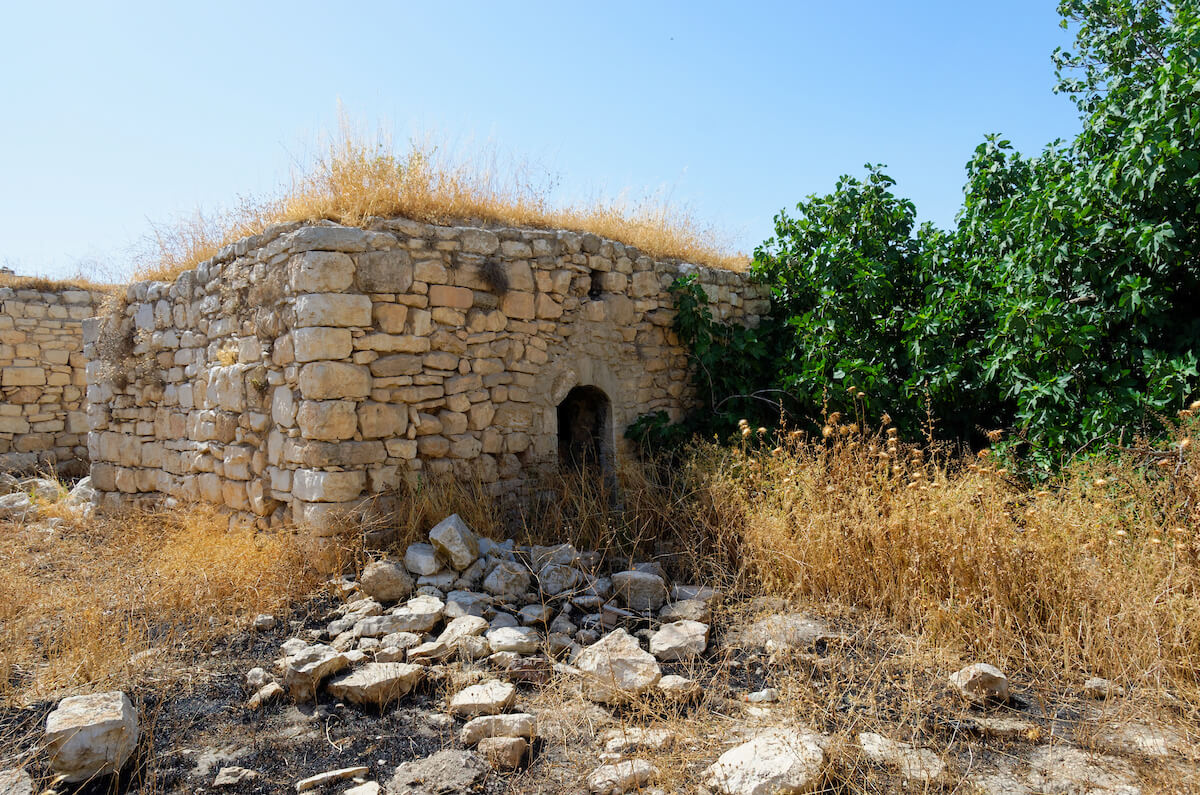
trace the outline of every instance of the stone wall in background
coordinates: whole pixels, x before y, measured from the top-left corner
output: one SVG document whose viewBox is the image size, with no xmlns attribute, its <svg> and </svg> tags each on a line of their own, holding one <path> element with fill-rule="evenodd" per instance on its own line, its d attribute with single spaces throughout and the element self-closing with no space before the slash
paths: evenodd
<svg viewBox="0 0 1200 795">
<path fill-rule="evenodd" d="M 84 319 L 92 316 L 105 295 L 79 289 L 48 290 L 0 287 L 0 466 L 0 470 L 22 472 L 53 468 L 68 476 L 86 474 L 88 421 L 84 410 L 85 364 L 82 352 L 82 327 Z"/>
<path fill-rule="evenodd" d="M 91 474 L 102 508 L 137 499 L 205 500 L 225 506 L 236 521 L 266 526 L 294 521 L 322 532 L 344 514 L 388 510 L 388 494 L 431 473 L 476 480 L 492 494 L 521 494 L 539 473 L 590 458 L 611 470 L 628 451 L 623 431 L 641 414 L 662 410 L 678 418 L 692 399 L 686 356 L 671 328 L 675 310 L 667 288 L 680 273 L 695 273 L 710 296 L 716 316 L 754 324 L 767 307 L 766 294 L 739 273 L 653 259 L 621 243 L 573 232 L 435 226 L 393 219 L 366 230 L 335 225 L 281 225 L 233 245 L 171 283 L 134 283 L 110 316 L 87 323 Z"/>
</svg>

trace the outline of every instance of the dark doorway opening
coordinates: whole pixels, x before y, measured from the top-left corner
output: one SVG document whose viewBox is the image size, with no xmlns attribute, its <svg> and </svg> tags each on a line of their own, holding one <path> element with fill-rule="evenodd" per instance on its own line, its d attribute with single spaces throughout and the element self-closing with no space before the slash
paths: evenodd
<svg viewBox="0 0 1200 795">
<path fill-rule="evenodd" d="M 611 410 L 609 398 L 602 390 L 591 386 L 573 387 L 557 408 L 560 463 L 567 468 L 577 470 L 597 470 L 603 472 L 609 469 L 611 452 L 608 440 L 611 426 Z"/>
</svg>

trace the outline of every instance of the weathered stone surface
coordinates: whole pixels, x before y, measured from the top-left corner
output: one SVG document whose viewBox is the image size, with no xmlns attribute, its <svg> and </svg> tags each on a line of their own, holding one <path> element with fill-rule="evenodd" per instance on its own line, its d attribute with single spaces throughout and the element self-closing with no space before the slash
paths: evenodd
<svg viewBox="0 0 1200 795">
<path fill-rule="evenodd" d="M 316 789 L 338 781 L 342 781 L 366 775 L 370 769 L 364 766 L 355 766 L 328 771 L 299 780 L 295 784 L 296 791 L 300 793 Z"/>
<path fill-rule="evenodd" d="M 801 613 L 791 613 L 768 616 L 752 623 L 742 631 L 730 633 L 729 645 L 763 649 L 769 653 L 796 649 L 807 649 L 819 643 L 840 639 L 841 635 L 833 630 L 823 621 Z"/>
<path fill-rule="evenodd" d="M 512 651 L 521 654 L 532 654 L 537 652 L 541 645 L 540 635 L 535 629 L 527 627 L 502 627 L 490 630 L 486 634 L 486 638 L 492 650 L 496 652 Z"/>
<path fill-rule="evenodd" d="M 658 659 L 662 661 L 689 660 L 701 654 L 707 649 L 709 629 L 707 624 L 684 620 L 663 625 L 650 639 L 650 652 Z"/>
<path fill-rule="evenodd" d="M 603 765 L 592 772 L 587 778 L 588 790 L 595 795 L 618 795 L 639 789 L 655 780 L 659 774 L 658 769 L 647 760 L 637 759 L 635 760 L 625 760 L 609 765 Z"/>
<path fill-rule="evenodd" d="M 429 534 L 430 541 L 439 554 L 456 570 L 461 571 L 469 567 L 479 555 L 478 539 L 457 514 L 453 514 L 434 527 Z"/>
<path fill-rule="evenodd" d="M 335 698 L 347 700 L 360 704 L 383 705 L 396 701 L 411 691 L 424 678 L 424 670 L 421 666 L 396 662 L 371 662 L 350 673 L 331 680 L 326 687 Z"/>
<path fill-rule="evenodd" d="M 873 762 L 895 768 L 904 779 L 915 782 L 927 783 L 938 779 L 945 770 L 945 765 L 935 753 L 927 749 L 917 748 L 909 744 L 893 740 L 876 733 L 861 733 L 858 737 L 858 743 L 866 757 Z"/>
<path fill-rule="evenodd" d="M 575 665 L 583 674 L 582 684 L 584 695 L 593 700 L 605 703 L 619 702 L 644 693 L 653 687 L 661 677 L 661 670 L 653 656 L 642 650 L 636 639 L 623 629 L 617 629 L 602 638 L 596 643 L 584 649 L 576 659 Z"/>
<path fill-rule="evenodd" d="M 308 647 L 285 659 L 283 683 L 291 697 L 298 702 L 313 699 L 317 687 L 323 679 L 340 671 L 349 665 L 349 657 L 327 645 L 319 644 Z"/>
<path fill-rule="evenodd" d="M 420 576 L 432 576 L 442 569 L 442 562 L 438 557 L 435 549 L 431 544 L 413 543 L 407 548 L 404 559 L 405 567 L 414 574 Z"/>
<path fill-rule="evenodd" d="M 365 473 L 361 471 L 349 471 L 335 472 L 306 469 L 297 469 L 293 476 L 293 494 L 296 498 L 310 502 L 343 502 L 351 500 L 361 495 L 366 483 Z"/>
<path fill-rule="evenodd" d="M 357 256 L 357 278 L 360 289 L 369 293 L 402 293 L 408 291 L 413 282 L 413 270 L 411 256 L 406 250 L 394 250 L 363 253 Z"/>
<path fill-rule="evenodd" d="M 337 293 L 307 294 L 298 296 L 295 302 L 297 327 L 371 327 L 371 302 L 369 296 Z"/>
<path fill-rule="evenodd" d="M 236 786 L 244 782 L 247 782 L 257 778 L 259 774 L 253 770 L 237 766 L 223 767 L 218 773 L 213 782 L 213 786 L 219 788 Z"/>
<path fill-rule="evenodd" d="M 381 560 L 372 562 L 365 567 L 359 578 L 359 585 L 364 594 L 381 601 L 397 601 L 410 595 L 415 587 L 413 579 L 404 567 L 392 561 Z"/>
<path fill-rule="evenodd" d="M 483 715 L 469 720 L 460 730 L 460 738 L 464 745 L 474 745 L 483 739 L 493 737 L 520 737 L 532 740 L 536 734 L 537 721 L 534 715 L 527 713 L 515 713 L 513 714 Z"/>
<path fill-rule="evenodd" d="M 299 382 L 300 390 L 303 397 L 310 400 L 351 399 L 364 399 L 370 394 L 371 384 L 371 373 L 366 367 L 342 362 L 309 362 L 300 369 Z"/>
<path fill-rule="evenodd" d="M 494 768 L 500 770 L 508 770 L 517 768 L 522 764 L 529 750 L 529 744 L 527 740 L 521 737 L 488 737 L 480 740 L 475 751 Z"/>
<path fill-rule="evenodd" d="M 781 728 L 764 731 L 752 739 L 725 752 L 704 773 L 704 784 L 721 795 L 777 795 L 781 793 L 807 793 L 819 788 L 827 761 L 816 734 Z"/>
<path fill-rule="evenodd" d="M 31 778 L 23 769 L 17 768 L 0 770 L 0 795 L 33 795 L 33 782 Z"/>
<path fill-rule="evenodd" d="M 508 561 L 501 561 L 492 570 L 483 581 L 483 589 L 491 594 L 507 596 L 520 596 L 528 590 L 531 580 L 530 572 L 523 565 Z"/>
<path fill-rule="evenodd" d="M 343 253 L 311 251 L 299 254 L 293 257 L 290 263 L 290 285 L 293 291 L 321 293 L 328 292 L 339 292 L 349 287 L 353 283 L 354 267 L 353 259 Z"/>
<path fill-rule="evenodd" d="M 674 602 L 663 607 L 659 614 L 660 621 L 667 623 L 678 621 L 693 621 L 706 624 L 711 623 L 712 612 L 708 602 L 698 599 Z"/>
<path fill-rule="evenodd" d="M 576 588 L 580 582 L 581 578 L 580 572 L 570 566 L 550 563 L 543 566 L 538 573 L 538 582 L 543 592 L 550 596 L 558 596 Z"/>
<path fill-rule="evenodd" d="M 967 666 L 950 676 L 950 682 L 961 695 L 968 700 L 981 703 L 989 701 L 1006 702 L 1009 698 L 1009 686 L 1007 678 L 1000 670 L 989 664 L 983 663 L 977 663 Z"/>
<path fill-rule="evenodd" d="M 640 611 L 649 610 L 659 610 L 666 600 L 667 590 L 663 578 L 655 574 L 634 570 L 618 572 L 612 576 L 613 591 L 627 608 Z"/>
<path fill-rule="evenodd" d="M 133 753 L 139 740 L 139 722 L 132 704 L 124 692 L 113 691 L 102 693 L 64 698 L 47 718 L 45 738 L 51 771 L 68 782 L 74 783 L 120 771 Z"/>
<path fill-rule="evenodd" d="M 482 715 L 494 715 L 502 712 L 509 708 L 515 699 L 516 693 L 515 687 L 510 683 L 497 680 L 491 680 L 467 687 L 452 696 L 449 702 L 449 711 L 455 715 L 470 717 Z"/>
<path fill-rule="evenodd" d="M 294 356 L 297 362 L 309 362 L 330 359 L 334 360 L 348 358 L 354 349 L 350 330 L 345 328 L 309 327 L 296 329 L 293 333 Z"/>
<path fill-rule="evenodd" d="M 462 639 L 468 637 L 477 637 L 483 635 L 489 628 L 488 622 L 480 616 L 470 615 L 463 615 L 448 622 L 436 640 L 453 646 Z"/>
<path fill-rule="evenodd" d="M 388 795 L 454 795 L 475 791 L 476 786 L 487 777 L 490 767 L 487 762 L 472 752 L 457 750 L 443 750 L 426 758 L 403 763 L 397 767 L 395 773 L 387 785 Z"/>
<path fill-rule="evenodd" d="M 609 753 L 628 754 L 638 752 L 658 752 L 665 751 L 673 747 L 677 739 L 676 732 L 670 728 L 658 727 L 621 726 L 616 728 L 608 729 L 601 733 L 599 739 L 605 751 Z"/>
<path fill-rule="evenodd" d="M 403 605 L 392 610 L 390 616 L 393 620 L 391 632 L 398 632 L 402 631 L 422 633 L 431 631 L 441 619 L 444 612 L 444 603 L 438 598 L 428 595 L 417 595 Z"/>
</svg>

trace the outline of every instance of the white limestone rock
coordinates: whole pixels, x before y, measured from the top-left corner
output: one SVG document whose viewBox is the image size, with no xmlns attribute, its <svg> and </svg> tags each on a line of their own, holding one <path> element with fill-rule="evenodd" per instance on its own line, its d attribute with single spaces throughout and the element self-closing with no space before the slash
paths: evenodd
<svg viewBox="0 0 1200 795">
<path fill-rule="evenodd" d="M 425 672 L 422 666 L 396 662 L 371 662 L 348 674 L 335 678 L 328 683 L 327 690 L 336 698 L 353 702 L 362 705 L 375 705 L 382 706 L 398 700 L 407 694 L 422 681 Z"/>
<path fill-rule="evenodd" d="M 323 679 L 340 671 L 350 665 L 350 659 L 344 654 L 327 645 L 317 644 L 306 648 L 285 659 L 283 685 L 294 700 L 301 701 L 313 698 L 317 687 Z"/>
<path fill-rule="evenodd" d="M 523 565 L 510 561 L 501 561 L 488 573 L 483 582 L 483 589 L 489 593 L 499 596 L 507 596 L 518 597 L 522 595 L 528 590 L 531 579 L 530 573 Z"/>
<path fill-rule="evenodd" d="M 455 570 L 464 571 L 479 557 L 479 549 L 477 537 L 457 514 L 453 514 L 434 527 L 429 534 L 430 541 L 442 558 L 448 561 Z"/>
<path fill-rule="evenodd" d="M 532 740 L 536 734 L 536 717 L 528 713 L 516 713 L 512 714 L 484 715 L 469 720 L 460 730 L 460 738 L 464 745 L 471 746 L 486 738 L 497 737 L 521 737 Z"/>
<path fill-rule="evenodd" d="M 47 718 L 45 738 L 51 770 L 69 783 L 83 782 L 94 777 L 119 772 L 133 753 L 139 740 L 139 727 L 137 715 L 129 698 L 121 690 L 64 698 Z"/>
<path fill-rule="evenodd" d="M 537 652 L 541 645 L 540 635 L 535 629 L 527 627 L 502 627 L 486 632 L 486 640 L 494 652 L 501 652 L 508 651 L 520 654 L 532 654 Z"/>
<path fill-rule="evenodd" d="M 658 769 L 647 760 L 637 759 L 633 760 L 624 760 L 616 763 L 599 767 L 588 776 L 586 781 L 589 791 L 595 795 L 618 795 L 640 789 L 654 780 L 659 774 Z"/>
<path fill-rule="evenodd" d="M 818 788 L 822 780 L 826 763 L 825 753 L 816 734 L 790 729 L 778 728 L 764 731 L 752 739 L 725 752 L 705 772 L 703 781 L 708 787 L 721 795 L 777 795 L 781 793 L 808 793 Z"/>
<path fill-rule="evenodd" d="M 950 676 L 950 682 L 963 697 L 973 702 L 982 703 L 990 701 L 1005 702 L 1009 700 L 1009 683 L 1004 673 L 997 668 L 987 663 L 976 663 L 967 666 Z"/>
<path fill-rule="evenodd" d="M 653 573 L 635 570 L 629 570 L 613 574 L 612 579 L 612 586 L 615 594 L 628 609 L 639 611 L 660 610 L 667 598 L 667 589 L 663 577 Z"/>
<path fill-rule="evenodd" d="M 0 795 L 33 795 L 33 782 L 30 776 L 21 768 L 12 768 L 10 769 L 0 770 Z"/>
<path fill-rule="evenodd" d="M 404 558 L 404 564 L 408 571 L 417 576 L 428 576 L 436 574 L 443 568 L 442 562 L 439 558 L 433 545 L 421 543 L 414 543 L 407 548 Z"/>
<path fill-rule="evenodd" d="M 455 646 L 463 637 L 477 637 L 483 635 L 489 629 L 489 623 L 481 617 L 472 615 L 465 615 L 454 619 L 447 623 L 437 640 L 451 646 Z"/>
<path fill-rule="evenodd" d="M 579 571 L 569 566 L 553 563 L 549 563 L 541 568 L 538 573 L 539 585 L 543 592 L 552 597 L 571 591 L 579 585 L 582 576 Z"/>
<path fill-rule="evenodd" d="M 695 621 L 683 620 L 664 625 L 650 637 L 650 652 L 660 661 L 673 661 L 694 659 L 707 649 L 709 626 Z"/>
<path fill-rule="evenodd" d="M 603 703 L 617 703 L 645 693 L 656 685 L 661 677 L 661 669 L 653 656 L 642 649 L 637 640 L 623 629 L 617 629 L 606 635 L 597 642 L 581 651 L 574 662 L 583 675 L 581 683 L 585 697 Z"/>
<path fill-rule="evenodd" d="M 360 589 L 372 598 L 382 602 L 394 602 L 409 597 L 415 586 L 413 579 L 406 568 L 392 561 L 381 561 L 371 562 L 365 567 L 359 579 Z"/>
<path fill-rule="evenodd" d="M 910 744 L 890 739 L 876 733 L 859 733 L 858 743 L 867 758 L 876 763 L 896 769 L 903 778 L 914 783 L 930 783 L 940 778 L 945 769 L 945 765 L 935 752 L 927 749 L 917 748 Z"/>
<path fill-rule="evenodd" d="M 452 715 L 471 717 L 482 715 L 493 715 L 506 711 L 515 700 L 516 693 L 515 686 L 510 683 L 497 680 L 489 680 L 482 683 L 470 686 L 457 693 L 450 699 L 449 710 Z"/>
<path fill-rule="evenodd" d="M 393 609 L 390 615 L 399 620 L 389 632 L 399 632 L 403 631 L 421 633 L 430 632 L 442 618 L 444 611 L 444 603 L 436 597 L 425 595 L 420 595 L 409 600 L 405 605 Z"/>
<path fill-rule="evenodd" d="M 490 737 L 479 740 L 475 751 L 495 769 L 500 770 L 510 770 L 519 767 L 523 762 L 529 750 L 529 743 L 524 737 Z"/>
</svg>

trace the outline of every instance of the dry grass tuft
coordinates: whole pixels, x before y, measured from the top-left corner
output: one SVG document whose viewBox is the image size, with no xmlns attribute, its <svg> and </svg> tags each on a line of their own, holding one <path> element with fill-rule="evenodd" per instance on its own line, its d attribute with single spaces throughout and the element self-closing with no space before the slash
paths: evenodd
<svg viewBox="0 0 1200 795">
<path fill-rule="evenodd" d="M 261 200 L 243 200 L 236 208 L 219 215 L 200 214 L 173 226 L 154 229 L 154 245 L 136 274 L 137 279 L 169 280 L 215 254 L 224 245 L 260 232 L 273 223 L 329 220 L 352 226 L 365 226 L 374 218 L 402 217 L 433 224 L 477 223 L 546 229 L 566 229 L 590 232 L 635 246 L 651 256 L 675 258 L 736 270 L 746 268 L 746 256 L 730 254 L 713 229 L 703 225 L 685 211 L 664 201 L 648 199 L 639 203 L 599 201 L 587 206 L 568 208 L 554 206 L 548 197 L 552 186 L 534 180 L 528 167 L 501 169 L 494 158 L 456 160 L 432 147 L 414 143 L 407 151 L 397 151 L 387 139 L 368 140 L 356 135 L 343 119 L 339 136 L 308 168 L 295 175 L 280 197 Z"/>
<path fill-rule="evenodd" d="M 60 280 L 38 277 L 17 275 L 9 273 L 0 273 L 0 287 L 8 287 L 19 290 L 24 289 L 45 292 L 61 292 L 69 290 L 81 290 L 104 293 L 112 293 L 120 288 L 114 285 L 94 281 L 81 276 Z"/>
<path fill-rule="evenodd" d="M 48 698 L 64 690 L 79 692 L 125 687 L 148 669 L 168 668 L 174 654 L 196 649 L 227 632 L 243 630 L 255 613 L 285 610 L 319 583 L 291 534 L 228 529 L 227 519 L 204 505 L 165 511 L 132 510 L 98 520 L 81 520 L 67 510 L 51 506 L 46 513 L 64 520 L 54 531 L 42 523 L 5 525 L 6 554 L 0 557 L 0 702 L 17 703 Z"/>
</svg>

